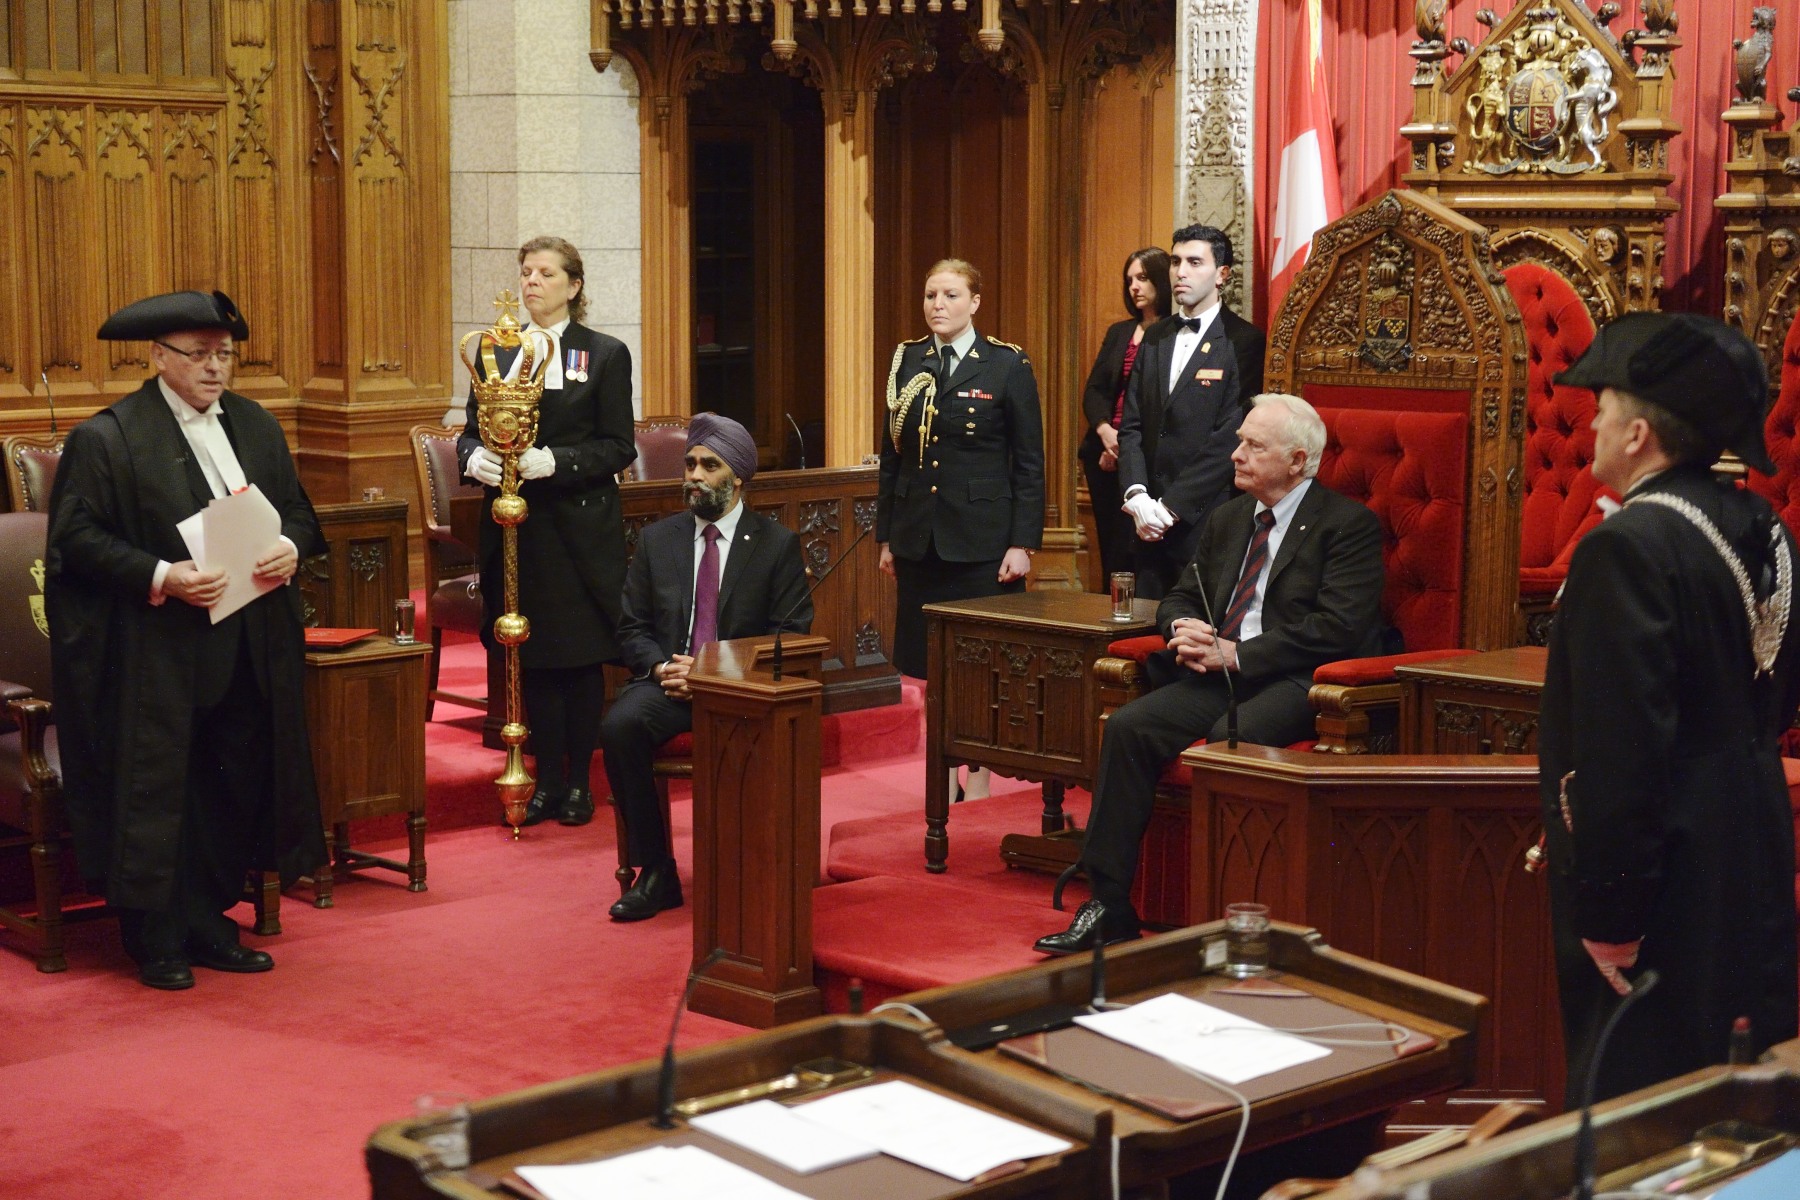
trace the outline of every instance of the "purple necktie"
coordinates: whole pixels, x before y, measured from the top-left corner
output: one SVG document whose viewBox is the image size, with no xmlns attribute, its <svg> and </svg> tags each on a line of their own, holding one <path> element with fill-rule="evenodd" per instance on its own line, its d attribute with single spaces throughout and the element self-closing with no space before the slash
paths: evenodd
<svg viewBox="0 0 1800 1200">
<path fill-rule="evenodd" d="M 1232 595 L 1225 620 L 1219 631 L 1219 636 L 1228 639 L 1236 639 L 1255 595 L 1257 580 L 1268 557 L 1268 541 L 1275 522 L 1273 511 L 1266 509 L 1256 517 L 1256 528 L 1249 546 L 1241 576 Z"/>
<path fill-rule="evenodd" d="M 702 645 L 718 641 L 718 599 L 720 576 L 718 541 L 721 535 L 716 525 L 710 523 L 703 526 L 702 533 L 706 544 L 701 556 L 694 590 L 694 614 L 690 644 L 690 653 L 696 652 Z"/>
</svg>

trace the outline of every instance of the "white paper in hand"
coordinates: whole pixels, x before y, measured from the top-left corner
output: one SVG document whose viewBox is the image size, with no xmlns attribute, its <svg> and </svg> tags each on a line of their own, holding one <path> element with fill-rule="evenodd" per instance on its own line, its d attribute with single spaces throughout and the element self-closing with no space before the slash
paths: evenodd
<svg viewBox="0 0 1800 1200">
<path fill-rule="evenodd" d="M 223 569 L 227 574 L 226 590 L 209 612 L 214 625 L 258 598 L 283 585 L 280 581 L 256 577 L 254 564 L 277 543 L 281 535 L 280 516 L 254 483 L 242 491 L 213 500 L 203 511 L 177 525 L 202 571 Z M 197 546 L 184 527 L 199 518 L 200 536 Z"/>
</svg>

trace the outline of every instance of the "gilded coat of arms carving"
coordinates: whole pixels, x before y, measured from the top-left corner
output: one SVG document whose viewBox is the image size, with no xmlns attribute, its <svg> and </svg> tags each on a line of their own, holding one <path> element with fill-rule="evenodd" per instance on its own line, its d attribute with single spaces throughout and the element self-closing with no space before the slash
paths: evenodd
<svg viewBox="0 0 1800 1200">
<path fill-rule="evenodd" d="M 49 631 L 43 591 L 46 575 L 43 559 L 36 559 L 29 572 L 37 588 L 37 593 L 28 595 L 29 607 L 35 624 L 41 634 L 48 638 Z"/>
<path fill-rule="evenodd" d="M 1612 132 L 1610 118 L 1619 101 L 1608 56 L 1553 7 L 1541 6 L 1528 10 L 1524 24 L 1479 53 L 1480 76 L 1466 101 L 1468 155 L 1461 169 L 1499 176 L 1523 171 L 1569 175 L 1608 169 L 1601 148 Z"/>
</svg>

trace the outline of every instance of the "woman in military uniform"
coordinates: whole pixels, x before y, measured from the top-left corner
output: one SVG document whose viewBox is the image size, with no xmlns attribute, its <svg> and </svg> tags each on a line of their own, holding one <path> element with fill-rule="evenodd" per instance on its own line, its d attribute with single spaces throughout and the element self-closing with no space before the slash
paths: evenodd
<svg viewBox="0 0 1800 1200">
<path fill-rule="evenodd" d="M 635 459 L 630 352 L 621 341 L 580 325 L 586 306 L 583 265 L 577 248 L 561 238 L 538 236 L 519 248 L 520 286 L 531 329 L 547 333 L 550 354 L 540 406 L 537 445 L 520 455 L 521 494 L 529 505 L 529 518 L 518 527 L 519 610 L 530 622 L 530 637 L 520 648 L 524 695 L 539 779 L 525 822 L 532 825 L 553 817 L 568 825 L 586 824 L 594 812 L 589 776 L 604 700 L 602 664 L 619 658 L 617 634 L 627 554 L 615 475 Z M 499 490 L 500 462 L 480 441 L 475 394 L 471 391 L 459 451 L 466 475 L 486 485 L 480 547 L 481 585 L 486 615 L 483 637 L 490 644 L 493 619 L 501 612 L 500 531 L 486 511 Z"/>
<path fill-rule="evenodd" d="M 925 282 L 922 308 L 929 334 L 896 347 L 887 389 L 887 427 L 882 446 L 877 524 L 881 567 L 897 580 L 898 601 L 892 660 L 901 672 L 921 679 L 926 673 L 924 604 L 1023 591 L 1032 555 L 1041 543 L 1044 512 L 1044 453 L 1038 390 L 1029 360 L 1019 347 L 978 334 L 971 323 L 980 303 L 980 272 L 966 261 L 948 258 L 932 266 Z"/>
</svg>

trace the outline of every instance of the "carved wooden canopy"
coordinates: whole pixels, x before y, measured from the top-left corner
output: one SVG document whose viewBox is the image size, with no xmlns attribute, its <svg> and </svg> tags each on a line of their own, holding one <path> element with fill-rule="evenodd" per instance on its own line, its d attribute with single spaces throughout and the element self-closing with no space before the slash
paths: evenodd
<svg viewBox="0 0 1800 1200">
<path fill-rule="evenodd" d="M 967 0 L 892 0 L 853 0 L 849 5 L 837 0 L 690 0 L 593 0 L 593 48 L 589 54 L 596 70 L 604 70 L 612 57 L 611 21 L 616 17 L 621 30 L 654 26 L 742 24 L 761 25 L 766 9 L 772 18 L 771 52 L 778 63 L 791 63 L 799 49 L 795 33 L 796 8 L 803 19 L 810 22 L 847 17 L 934 15 L 945 11 L 964 12 L 970 7 Z M 992 54 L 1000 50 L 1004 41 L 1001 0 L 978 0 L 980 23 L 976 39 L 982 49 Z"/>
<path fill-rule="evenodd" d="M 1516 641 L 1522 450 L 1526 419 L 1526 347 L 1521 318 L 1490 255 L 1486 227 L 1415 192 L 1394 189 L 1314 234 L 1310 256 L 1268 331 L 1266 388 L 1309 397 L 1322 405 L 1413 411 L 1449 408 L 1469 414 L 1469 445 L 1462 581 L 1463 645 L 1496 647 Z"/>
<path fill-rule="evenodd" d="M 1485 8 L 1476 18 L 1490 29 L 1478 45 L 1444 37 L 1443 4 L 1418 5 L 1414 120 L 1401 130 L 1413 147 L 1408 184 L 1489 227 L 1497 266 L 1536 260 L 1570 281 L 1598 325 L 1623 312 L 1659 308 L 1665 222 L 1680 206 L 1669 190 L 1668 142 L 1681 130 L 1672 117 L 1672 53 L 1679 46 L 1673 0 L 1643 0 L 1644 27 L 1615 38 L 1610 27 L 1622 9 L 1616 1 L 1591 10 L 1580 0 L 1523 0 L 1501 19 Z M 1448 70 L 1446 59 L 1460 53 L 1461 64 Z"/>
</svg>

